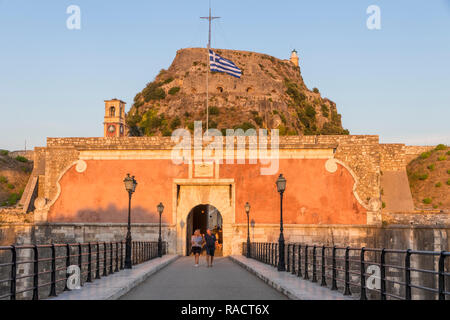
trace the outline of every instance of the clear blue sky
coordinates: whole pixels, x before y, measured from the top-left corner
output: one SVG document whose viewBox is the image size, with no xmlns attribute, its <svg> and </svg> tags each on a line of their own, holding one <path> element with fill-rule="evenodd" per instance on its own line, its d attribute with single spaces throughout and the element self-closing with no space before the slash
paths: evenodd
<svg viewBox="0 0 450 320">
<path fill-rule="evenodd" d="M 345 127 L 353 134 L 379 134 L 382 142 L 395 142 L 411 144 L 425 144 L 450 143 L 450 0 L 384 0 L 310 1 L 288 0 L 267 1 L 259 0 L 213 0 L 213 14 L 224 17 L 214 24 L 213 47 L 256 51 L 287 59 L 292 49 L 299 50 L 302 73 L 308 88 L 318 87 L 323 95 L 336 102 Z M 12 150 L 23 149 L 25 139 L 28 147 L 45 146 L 45 137 L 86 136 L 103 136 L 103 100 L 116 97 L 127 102 L 129 108 L 135 94 L 154 78 L 160 69 L 169 67 L 177 49 L 188 47 L 205 47 L 207 39 L 207 22 L 198 18 L 208 13 L 208 0 L 148 1 L 64 0 L 0 0 L 0 148 Z M 381 8 L 381 30 L 368 30 L 366 26 L 366 8 L 373 3 Z M 72 4 L 80 6 L 82 19 L 81 30 L 68 30 L 66 8 Z"/>
</svg>

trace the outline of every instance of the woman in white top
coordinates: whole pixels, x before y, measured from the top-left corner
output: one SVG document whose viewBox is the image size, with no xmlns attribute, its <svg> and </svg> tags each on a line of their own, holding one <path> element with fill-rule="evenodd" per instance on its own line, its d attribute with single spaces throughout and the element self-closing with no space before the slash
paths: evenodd
<svg viewBox="0 0 450 320">
<path fill-rule="evenodd" d="M 195 260 L 195 267 L 198 267 L 199 263 L 199 258 L 201 251 L 203 242 L 203 238 L 201 234 L 199 229 L 195 230 L 194 234 L 191 238 L 192 252 L 194 254 Z"/>
</svg>

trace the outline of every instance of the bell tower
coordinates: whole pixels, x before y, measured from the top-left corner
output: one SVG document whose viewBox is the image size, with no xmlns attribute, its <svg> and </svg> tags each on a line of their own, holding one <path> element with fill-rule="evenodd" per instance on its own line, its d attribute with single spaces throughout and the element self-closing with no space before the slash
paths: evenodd
<svg viewBox="0 0 450 320">
<path fill-rule="evenodd" d="M 116 99 L 110 100 L 105 100 L 105 105 L 104 128 L 104 137 L 125 137 L 125 107 L 126 103 L 120 100 Z"/>
<path fill-rule="evenodd" d="M 299 57 L 297 51 L 294 49 L 291 54 L 290 61 L 297 67 L 299 67 Z"/>
</svg>

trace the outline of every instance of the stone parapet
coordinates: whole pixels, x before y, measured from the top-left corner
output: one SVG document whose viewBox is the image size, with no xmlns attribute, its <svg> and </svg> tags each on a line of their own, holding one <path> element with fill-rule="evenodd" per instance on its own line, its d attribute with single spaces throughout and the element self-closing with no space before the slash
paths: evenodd
<svg viewBox="0 0 450 320">
<path fill-rule="evenodd" d="M 417 157 L 424 152 L 427 152 L 435 148 L 433 147 L 435 146 L 405 146 L 405 158 L 406 164 L 408 164 Z"/>
</svg>

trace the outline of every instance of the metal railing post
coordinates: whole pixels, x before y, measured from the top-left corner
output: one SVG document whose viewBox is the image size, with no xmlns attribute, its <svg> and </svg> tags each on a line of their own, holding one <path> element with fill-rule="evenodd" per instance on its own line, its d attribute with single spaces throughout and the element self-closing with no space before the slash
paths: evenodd
<svg viewBox="0 0 450 320">
<path fill-rule="evenodd" d="M 308 246 L 306 243 L 305 247 L 304 251 L 305 251 L 304 257 L 305 255 L 304 268 L 304 279 L 309 279 L 308 270 Z"/>
<path fill-rule="evenodd" d="M 278 264 L 278 257 L 279 259 L 278 255 L 279 257 L 278 253 L 279 253 L 278 247 L 278 243 L 275 243 L 275 253 L 274 251 L 275 259 L 275 268 Z"/>
<path fill-rule="evenodd" d="M 136 259 L 135 263 L 136 265 L 140 263 L 140 242 L 138 242 L 140 241 L 136 242 Z"/>
<path fill-rule="evenodd" d="M 100 273 L 100 251 L 99 247 L 100 245 L 98 241 L 96 244 L 97 249 L 96 254 L 96 274 L 95 278 L 98 279 L 100 279 L 101 278 Z"/>
<path fill-rule="evenodd" d="M 119 244 L 118 242 L 114 243 L 116 244 L 116 248 L 115 265 L 115 272 L 119 272 Z"/>
<path fill-rule="evenodd" d="M 296 274 L 295 269 L 295 251 L 296 245 L 294 242 L 292 249 L 292 257 L 291 261 L 292 265 L 291 272 L 292 274 Z"/>
<path fill-rule="evenodd" d="M 275 266 L 277 265 L 276 260 L 276 243 L 273 243 L 272 246 L 272 266 L 276 267 Z"/>
<path fill-rule="evenodd" d="M 264 243 L 261 243 L 261 262 L 265 263 L 264 262 L 265 259 L 264 254 Z"/>
<path fill-rule="evenodd" d="M 34 258 L 33 267 L 34 272 L 33 275 L 33 295 L 32 299 L 35 300 L 39 300 L 39 260 L 38 249 L 37 245 L 33 245 L 33 254 Z"/>
<path fill-rule="evenodd" d="M 386 300 L 386 275 L 385 260 L 385 256 L 386 252 L 384 247 L 381 251 L 380 264 L 380 268 L 381 286 L 380 291 L 381 289 L 380 295 L 381 293 L 381 300 Z"/>
<path fill-rule="evenodd" d="M 264 243 L 259 243 L 259 252 L 260 250 L 259 260 L 260 262 L 264 262 Z"/>
<path fill-rule="evenodd" d="M 104 258 L 103 265 L 103 275 L 105 276 L 109 275 L 107 273 L 107 244 L 105 241 L 103 244 L 104 253 L 103 251 Z"/>
<path fill-rule="evenodd" d="M 144 261 L 148 261 L 148 244 L 146 241 L 144 244 Z M 162 251 L 163 249 L 163 242 L 162 244 Z M 162 253 L 163 255 L 163 252 Z"/>
<path fill-rule="evenodd" d="M 261 261 L 261 243 L 258 243 L 258 260 Z"/>
<path fill-rule="evenodd" d="M 262 243 L 262 261 L 263 263 L 267 263 L 268 259 L 268 254 L 269 250 L 268 249 L 267 243 L 263 242 L 265 243 Z"/>
<path fill-rule="evenodd" d="M 113 244 L 111 241 L 110 246 L 110 259 L 109 270 L 110 274 L 114 273 L 113 266 L 113 256 L 114 258 L 113 249 Z"/>
<path fill-rule="evenodd" d="M 325 259 L 325 247 L 323 244 L 322 248 L 321 257 L 321 286 L 326 286 L 326 276 Z"/>
<path fill-rule="evenodd" d="M 78 243 L 79 254 L 78 255 L 78 263 L 80 271 L 80 286 L 82 286 L 83 285 L 82 280 L 83 276 L 82 278 L 82 247 L 81 243 Z"/>
<path fill-rule="evenodd" d="M 297 258 L 298 262 L 298 266 L 297 275 L 298 277 L 302 277 L 301 268 L 301 247 L 302 247 L 300 243 L 298 246 L 298 254 L 297 252 L 298 257 Z"/>
<path fill-rule="evenodd" d="M 287 260 L 286 263 L 286 272 L 290 272 L 290 250 L 291 244 L 288 243 L 286 247 L 287 252 L 286 252 L 285 256 Z"/>
<path fill-rule="evenodd" d="M 445 251 L 441 251 L 438 264 L 438 273 L 439 271 L 438 278 L 438 288 L 439 294 L 438 299 L 440 300 L 444 300 L 446 299 L 445 294 L 445 274 L 444 276 L 445 268 L 445 257 L 446 259 Z"/>
<path fill-rule="evenodd" d="M 410 265 L 411 249 L 407 249 L 405 257 L 405 299 L 407 300 L 411 300 L 411 276 Z"/>
<path fill-rule="evenodd" d="M 70 257 L 71 255 L 71 248 L 70 244 L 66 244 L 66 268 L 65 272 L 66 278 L 64 291 L 68 291 L 70 290 L 67 285 L 67 281 L 69 276 L 68 275 L 67 270 L 70 265 L 71 261 Z"/>
<path fill-rule="evenodd" d="M 313 248 L 313 273 L 312 282 L 317 282 L 317 278 L 316 261 L 316 245 L 314 245 Z"/>
<path fill-rule="evenodd" d="M 363 247 L 362 249 L 361 247 L 360 262 L 360 283 L 361 289 L 360 287 L 361 292 L 360 296 L 360 300 L 367 300 L 366 292 L 366 288 L 365 269 L 365 247 Z"/>
<path fill-rule="evenodd" d="M 332 251 L 332 285 L 331 290 L 338 290 L 337 286 L 337 282 L 336 280 L 337 276 L 336 263 L 336 246 L 333 246 Z"/>
<path fill-rule="evenodd" d="M 11 274 L 10 293 L 10 300 L 16 300 L 17 277 L 17 250 L 16 248 L 13 244 L 11 247 L 11 264 L 12 262 L 11 269 Z"/>
<path fill-rule="evenodd" d="M 120 269 L 123 270 L 124 268 L 124 263 L 123 248 L 123 241 L 121 241 L 120 244 Z"/>
<path fill-rule="evenodd" d="M 56 249 L 54 244 L 52 244 L 51 247 L 51 256 L 52 254 L 51 263 L 51 288 L 50 290 L 49 297 L 55 297 L 56 295 Z"/>
<path fill-rule="evenodd" d="M 345 287 L 343 295 L 351 295 L 350 286 L 350 274 L 349 255 L 350 247 L 347 246 L 345 250 Z"/>
<path fill-rule="evenodd" d="M 92 251 L 91 242 L 89 242 L 88 245 L 88 273 L 86 282 L 92 282 L 92 274 L 91 276 L 92 270 L 92 259 L 91 254 L 92 256 Z"/>
</svg>

